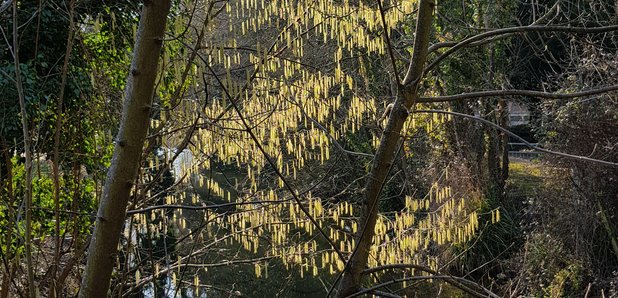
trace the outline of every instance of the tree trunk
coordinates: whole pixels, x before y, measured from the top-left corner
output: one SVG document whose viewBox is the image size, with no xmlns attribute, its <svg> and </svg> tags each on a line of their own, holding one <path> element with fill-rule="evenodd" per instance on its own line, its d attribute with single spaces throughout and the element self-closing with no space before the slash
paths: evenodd
<svg viewBox="0 0 618 298">
<path fill-rule="evenodd" d="M 9 147 L 2 136 L 0 134 L 0 154 L 4 160 L 0 164 L 0 199 L 8 205 L 4 215 L 8 218 L 13 218 L 15 214 L 13 208 L 15 201 L 12 186 L 13 181 L 12 164 Z M 4 249 L 7 253 L 3 256 L 6 260 L 3 260 L 4 270 L 0 287 L 0 298 L 5 298 L 9 297 L 9 289 L 11 286 L 10 282 L 12 281 L 15 255 L 9 252 L 12 244 L 13 230 L 10 219 L 1 228 L 6 229 L 6 236 L 0 242 L 0 249 Z"/>
<path fill-rule="evenodd" d="M 13 54 L 15 70 L 15 83 L 17 91 L 20 108 L 22 128 L 24 141 L 25 167 L 24 195 L 25 207 L 25 245 L 26 261 L 28 280 L 28 296 L 32 298 L 36 298 L 36 286 L 34 280 L 34 272 L 32 256 L 31 232 L 32 214 L 32 152 L 27 110 L 27 106 L 21 77 L 19 49 L 20 48 L 18 30 L 17 1 L 13 1 Z"/>
<path fill-rule="evenodd" d="M 503 132 L 500 132 L 500 147 L 502 157 L 501 170 L 500 189 L 501 193 L 505 193 L 506 181 L 509 176 L 509 165 L 508 146 L 509 138 L 507 134 Z M 498 123 L 501 127 L 508 128 L 508 108 L 505 99 L 500 99 L 498 103 Z"/>
<path fill-rule="evenodd" d="M 373 161 L 373 165 L 367 183 L 360 221 L 360 234 L 357 240 L 357 246 L 344 270 L 338 293 L 338 297 L 346 297 L 358 291 L 361 284 L 362 271 L 366 268 L 370 249 L 372 243 L 377 215 L 378 199 L 394 158 L 398 145 L 402 128 L 418 97 L 417 90 L 418 83 L 422 77 L 428 48 L 429 33 L 431 29 L 432 15 L 436 0 L 421 0 L 419 4 L 415 36 L 413 56 L 407 73 L 400 87 L 403 91 L 398 94 L 375 156 Z"/>
<path fill-rule="evenodd" d="M 59 169 L 60 161 L 60 137 L 63 118 L 62 112 L 63 108 L 64 91 L 66 87 L 69 63 L 73 45 L 74 27 L 74 16 L 75 0 L 71 0 L 69 4 L 69 27 L 65 52 L 64 62 L 61 75 L 61 83 L 59 89 L 59 95 L 57 100 L 56 115 L 54 138 L 53 157 L 52 167 L 54 203 L 55 236 L 54 255 L 54 260 L 51 269 L 51 284 L 48 297 L 52 298 L 61 296 L 62 288 L 57 283 L 57 275 L 60 264 L 61 252 L 60 213 L 60 173 Z"/>
<path fill-rule="evenodd" d="M 115 260 L 119 239 L 125 219 L 127 205 L 140 163 L 140 159 L 149 124 L 149 118 L 160 52 L 163 41 L 167 18 L 170 8 L 170 0 L 152 0 L 144 2 L 134 49 L 134 54 L 126 85 L 122 116 L 111 163 L 107 176 L 100 205 L 98 211 L 93 235 L 89 246 L 87 263 L 80 291 L 79 297 L 106 297 Z"/>
</svg>

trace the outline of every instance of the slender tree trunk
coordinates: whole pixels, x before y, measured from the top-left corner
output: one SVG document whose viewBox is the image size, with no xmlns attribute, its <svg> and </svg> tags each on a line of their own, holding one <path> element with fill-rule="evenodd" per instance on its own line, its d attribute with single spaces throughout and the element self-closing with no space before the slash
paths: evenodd
<svg viewBox="0 0 618 298">
<path fill-rule="evenodd" d="M 119 239 L 125 219 L 127 205 L 140 163 L 140 159 L 149 124 L 149 118 L 160 52 L 163 41 L 167 18 L 170 8 L 171 0 L 152 0 L 144 2 L 134 49 L 134 55 L 127 80 L 122 116 L 110 168 L 108 172 L 96 220 L 95 227 L 88 252 L 88 259 L 79 295 L 83 298 L 96 297 L 106 297 L 109 288 L 112 270 L 114 266 Z"/>
<path fill-rule="evenodd" d="M 28 116 L 22 82 L 19 58 L 19 43 L 18 28 L 17 5 L 17 1 L 13 1 L 13 50 L 15 70 L 15 83 L 17 91 L 20 108 L 23 136 L 24 140 L 25 164 L 25 190 L 24 194 L 26 223 L 25 221 L 25 243 L 26 261 L 28 277 L 28 296 L 34 298 L 36 294 L 34 280 L 34 272 L 32 258 L 31 235 L 31 224 L 32 192 L 32 161 L 31 142 L 29 132 Z"/>
<path fill-rule="evenodd" d="M 73 44 L 74 22 L 73 18 L 74 12 L 75 0 L 71 0 L 69 6 L 69 27 L 65 52 L 64 62 L 61 77 L 61 83 L 59 89 L 59 93 L 57 101 L 54 138 L 53 159 L 52 168 L 53 166 L 53 173 L 55 224 L 55 234 L 54 261 L 51 270 L 51 284 L 49 297 L 57 297 L 62 290 L 57 284 L 57 275 L 60 262 L 61 243 L 60 226 L 60 174 L 59 170 L 60 154 L 60 136 L 63 118 L 62 112 L 63 108 L 64 90 L 65 90 L 68 71 L 68 67 Z"/>
<path fill-rule="evenodd" d="M 367 183 L 360 221 L 361 227 L 356 247 L 344 271 L 338 293 L 338 297 L 345 297 L 358 291 L 361 285 L 362 272 L 366 267 L 370 249 L 373 239 L 377 214 L 378 199 L 392 163 L 399 143 L 401 130 L 418 97 L 417 90 L 418 83 L 422 77 L 428 49 L 429 34 L 431 29 L 432 15 L 436 0 L 420 0 L 419 5 L 415 36 L 413 56 L 407 73 L 400 87 L 403 91 L 397 97 L 373 161 L 373 165 Z"/>
<path fill-rule="evenodd" d="M 5 172 L 2 171 L 3 165 L 0 163 L 0 195 L 0 199 L 6 200 L 7 208 L 5 215 L 9 219 L 14 217 L 14 212 L 13 208 L 15 201 L 12 186 L 13 178 L 12 167 L 12 163 L 10 155 L 10 150 L 3 137 L 0 135 L 0 155 L 2 155 Z M 13 228 L 9 220 L 5 226 L 0 227 L 6 230 L 5 238 L 0 241 L 0 244 L 5 246 L 0 248 L 5 251 L 3 262 L 5 272 L 2 275 L 2 282 L 0 285 L 0 298 L 7 298 L 9 294 L 10 283 L 13 275 L 14 261 L 15 257 L 12 249 L 11 249 L 13 238 Z"/>
<path fill-rule="evenodd" d="M 506 180 L 508 176 L 508 136 L 503 132 L 496 131 L 492 128 L 486 128 L 488 147 L 487 153 L 489 175 L 490 179 L 488 185 L 489 189 L 501 202 L 504 198 L 504 189 Z M 494 100 L 486 102 L 486 113 L 489 114 L 493 109 L 494 113 L 495 123 L 505 128 L 507 127 L 506 116 L 506 102 L 504 98 L 498 98 L 494 109 Z M 494 90 L 496 84 L 495 80 L 496 66 L 495 52 L 496 53 L 495 45 L 490 43 L 486 46 L 488 53 L 488 66 L 489 64 L 488 77 L 486 83 L 488 90 Z M 495 3 L 489 2 L 483 15 L 483 22 L 480 27 L 494 28 L 496 15 Z"/>
<path fill-rule="evenodd" d="M 508 146 L 509 138 L 507 134 L 503 132 L 500 132 L 500 137 L 501 141 L 500 146 L 502 156 L 501 171 L 501 188 L 500 190 L 504 193 L 506 185 L 506 181 L 509 176 L 509 165 Z M 506 100 L 500 99 L 498 103 L 498 117 L 499 115 L 498 123 L 501 127 L 508 128 L 508 109 L 507 105 Z"/>
</svg>

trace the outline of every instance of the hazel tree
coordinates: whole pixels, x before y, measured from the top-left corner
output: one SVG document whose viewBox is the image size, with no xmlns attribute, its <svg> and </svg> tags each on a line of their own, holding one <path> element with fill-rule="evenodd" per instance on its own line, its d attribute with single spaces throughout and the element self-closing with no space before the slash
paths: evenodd
<svg viewBox="0 0 618 298">
<path fill-rule="evenodd" d="M 430 109 L 435 102 L 483 98 L 486 94 L 480 93 L 447 97 L 435 96 L 434 90 L 419 85 L 438 63 L 453 52 L 516 33 L 552 30 L 583 33 L 612 31 L 616 28 L 577 28 L 542 26 L 528 26 L 491 30 L 460 41 L 430 44 L 435 2 L 430 0 L 367 3 L 362 1 L 240 1 L 184 1 L 173 6 L 167 37 L 155 39 L 164 43 L 153 105 L 144 103 L 142 114 L 152 108 L 149 133 L 144 145 L 137 144 L 140 154 L 131 157 L 131 162 L 140 167 L 137 177 L 120 181 L 109 174 L 107 184 L 124 183 L 123 204 L 113 204 L 115 209 L 113 238 L 102 256 L 107 259 L 105 276 L 110 276 L 113 257 L 123 223 L 127 250 L 140 248 L 131 240 L 135 232 L 156 236 L 167 235 L 171 229 L 182 238 L 194 241 L 199 248 L 179 251 L 175 261 L 167 257 L 145 260 L 153 270 L 145 271 L 142 263 L 129 265 L 122 284 L 131 290 L 167 275 L 179 278 L 181 268 L 198 267 L 194 262 L 208 254 L 209 248 L 222 244 L 239 244 L 246 251 L 262 256 L 246 261 L 253 264 L 256 276 L 267 276 L 267 260 L 276 259 L 304 274 L 316 276 L 323 272 L 335 275 L 331 290 L 339 284 L 338 295 L 344 297 L 362 291 L 380 293 L 379 288 L 362 290 L 364 276 L 370 274 L 377 280 L 382 269 L 395 267 L 410 268 L 429 276 L 440 275 L 439 261 L 425 252 L 429 247 L 459 244 L 470 240 L 479 227 L 479 215 L 472 201 L 474 194 L 453 192 L 448 183 L 448 169 L 444 169 L 445 179 L 436 181 L 426 194 L 405 194 L 404 208 L 395 213 L 379 214 L 377 205 L 394 161 L 411 136 L 420 131 L 431 131 L 460 113 Z M 358 178 L 367 181 L 361 198 L 340 198 L 316 195 L 320 184 L 334 175 L 327 170 L 307 185 L 312 169 L 323 169 L 335 163 L 335 155 L 368 165 Z M 366 59 L 380 57 L 390 64 L 394 80 L 394 98 L 387 117 L 380 117 L 387 104 L 381 98 L 366 91 L 368 72 Z M 410 23 L 415 19 L 413 46 L 404 53 L 395 52 L 391 37 L 401 31 L 411 33 Z M 346 137 L 371 130 L 369 148 L 364 152 L 346 148 Z M 477 285 L 451 277 L 445 280 L 476 295 L 494 295 Z M 172 167 L 178 183 L 163 189 L 155 187 Z M 216 176 L 213 171 L 226 167 L 244 174 L 233 183 L 221 169 Z M 97 222 L 97 232 L 107 221 L 105 195 Z M 151 153 L 158 148 L 170 150 L 163 159 Z M 143 22 L 155 1 L 144 4 Z M 500 221 L 500 210 L 491 210 L 492 221 Z M 427 55 L 437 53 L 437 57 L 426 66 Z M 186 210 L 198 211 L 198 216 L 183 216 Z M 197 291 L 202 285 L 196 274 L 193 282 Z M 156 22 L 163 22 L 164 11 L 159 11 Z M 82 291 L 89 291 L 87 273 Z M 124 150 L 121 137 L 115 150 Z M 215 204 L 206 203 L 204 198 L 220 200 Z M 508 91 L 489 91 L 493 97 Z M 128 76 L 139 77 L 139 67 Z M 561 96 L 540 92 L 539 97 Z M 127 90 L 126 104 L 132 103 Z M 128 205 L 130 218 L 124 217 Z M 89 261 L 87 272 L 95 265 Z M 96 239 L 90 249 L 96 251 Z M 600 89 L 589 92 L 608 92 Z"/>
</svg>

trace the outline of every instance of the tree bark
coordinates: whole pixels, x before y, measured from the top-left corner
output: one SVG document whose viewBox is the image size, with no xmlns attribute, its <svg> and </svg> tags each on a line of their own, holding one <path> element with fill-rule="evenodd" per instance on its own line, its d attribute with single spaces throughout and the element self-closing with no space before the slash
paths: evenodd
<svg viewBox="0 0 618 298">
<path fill-rule="evenodd" d="M 394 158 L 400 138 L 402 127 L 418 97 L 417 88 L 419 82 L 422 77 L 428 50 L 429 33 L 430 33 L 435 0 L 420 0 L 419 5 L 415 36 L 413 56 L 406 76 L 399 87 L 403 92 L 399 92 L 390 115 L 389 120 L 381 138 L 380 144 L 376 153 L 371 171 L 367 182 L 360 221 L 360 234 L 357 238 L 357 245 L 344 270 L 338 293 L 338 297 L 346 297 L 356 292 L 360 289 L 362 273 L 367 264 L 370 248 L 372 243 L 377 215 L 378 199 Z"/>
<path fill-rule="evenodd" d="M 163 41 L 167 18 L 170 8 L 170 0 L 152 0 L 144 2 L 134 49 L 134 54 L 126 85 L 122 116 L 111 163 L 107 176 L 97 216 L 93 235 L 89 246 L 87 263 L 79 295 L 83 298 L 92 297 L 106 297 L 109 287 L 120 235 L 125 222 L 126 208 L 140 164 L 140 158 L 147 133 L 152 100 L 160 53 Z"/>
</svg>

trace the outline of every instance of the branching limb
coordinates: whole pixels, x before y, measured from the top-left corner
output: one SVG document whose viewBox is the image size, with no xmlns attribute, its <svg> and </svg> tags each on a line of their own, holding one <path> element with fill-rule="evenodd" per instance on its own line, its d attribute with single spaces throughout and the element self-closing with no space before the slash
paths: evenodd
<svg viewBox="0 0 618 298">
<path fill-rule="evenodd" d="M 529 26 L 542 26 L 541 23 L 542 23 L 553 14 L 558 11 L 560 1 L 557 1 L 550 9 L 547 13 L 535 21 Z M 465 46 L 470 47 L 479 46 L 495 41 L 498 39 L 508 38 L 516 33 L 511 33 L 509 34 L 502 34 L 502 35 L 475 42 L 470 43 Z M 428 52 L 431 53 L 443 48 L 449 48 L 457 45 L 460 42 L 454 41 L 447 41 L 445 42 L 441 42 L 433 44 L 429 47 Z"/>
<path fill-rule="evenodd" d="M 433 61 L 425 68 L 424 73 L 431 71 L 435 67 L 443 60 L 458 50 L 475 42 L 481 41 L 486 39 L 508 34 L 530 32 L 560 32 L 580 34 L 588 34 L 609 32 L 618 30 L 618 25 L 588 28 L 588 27 L 551 26 L 546 26 L 535 25 L 531 26 L 522 26 L 498 29 L 482 33 L 468 38 L 456 44 Z"/>
</svg>

